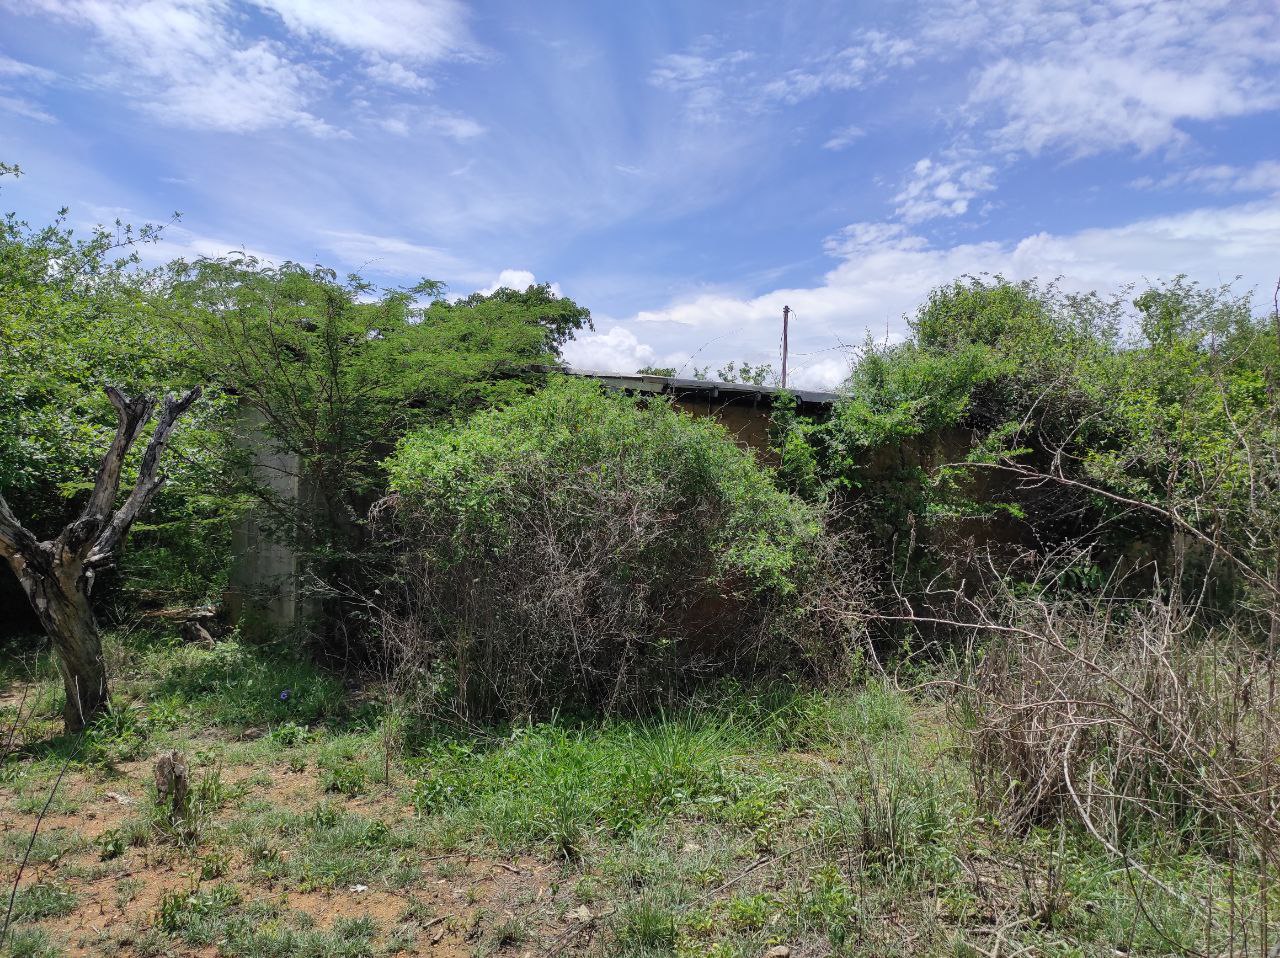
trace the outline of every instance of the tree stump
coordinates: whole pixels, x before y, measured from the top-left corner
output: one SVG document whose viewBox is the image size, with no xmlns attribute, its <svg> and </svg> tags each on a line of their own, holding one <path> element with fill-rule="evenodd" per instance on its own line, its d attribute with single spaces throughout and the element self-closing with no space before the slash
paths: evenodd
<svg viewBox="0 0 1280 958">
<path fill-rule="evenodd" d="M 174 749 L 161 755 L 156 762 L 154 772 L 159 804 L 167 806 L 170 821 L 176 824 L 186 819 L 189 806 L 189 769 L 181 753 Z"/>
</svg>

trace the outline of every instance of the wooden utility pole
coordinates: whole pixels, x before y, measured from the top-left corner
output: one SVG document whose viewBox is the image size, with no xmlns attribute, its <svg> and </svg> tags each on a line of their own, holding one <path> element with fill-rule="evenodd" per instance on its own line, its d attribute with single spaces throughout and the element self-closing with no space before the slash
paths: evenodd
<svg viewBox="0 0 1280 958">
<path fill-rule="evenodd" d="M 782 341 L 781 364 L 781 388 L 785 389 L 787 385 L 788 332 L 789 319 L 789 315 L 791 311 L 789 306 L 784 305 L 783 312 Z"/>
</svg>

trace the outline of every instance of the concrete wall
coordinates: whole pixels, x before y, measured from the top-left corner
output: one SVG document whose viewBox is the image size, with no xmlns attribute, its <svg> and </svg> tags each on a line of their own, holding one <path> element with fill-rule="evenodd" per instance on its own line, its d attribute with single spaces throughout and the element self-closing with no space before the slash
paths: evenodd
<svg viewBox="0 0 1280 958">
<path fill-rule="evenodd" d="M 297 531 L 265 506 L 259 505 L 243 519 L 232 536 L 233 564 L 225 602 L 232 619 L 245 625 L 287 626 L 299 622 L 304 611 L 298 588 L 300 565 L 295 545 Z M 277 498 L 290 503 L 300 503 L 306 491 L 299 458 L 296 454 L 276 448 L 264 429 L 261 413 L 247 406 L 242 406 L 243 425 L 241 442 L 251 453 L 255 477 Z"/>
<path fill-rule="evenodd" d="M 302 570 L 296 546 L 297 529 L 280 529 L 281 520 L 261 505 L 243 520 L 233 536 L 233 567 L 226 602 L 231 618 L 246 627 L 287 627 L 301 623 L 310 613 L 297 587 Z M 742 390 L 721 392 L 697 383 L 697 390 L 672 393 L 675 405 L 692 415 L 715 417 L 743 445 L 761 452 L 769 462 L 769 433 L 770 397 Z M 256 478 L 286 502 L 301 503 L 309 493 L 297 455 L 275 448 L 266 433 L 261 415 L 246 405 L 242 407 L 244 444 L 251 451 Z"/>
</svg>

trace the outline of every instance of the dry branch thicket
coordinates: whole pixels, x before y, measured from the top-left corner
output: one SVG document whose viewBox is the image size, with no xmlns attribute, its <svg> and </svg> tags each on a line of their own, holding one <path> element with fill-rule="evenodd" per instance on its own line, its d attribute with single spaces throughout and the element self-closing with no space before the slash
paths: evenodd
<svg viewBox="0 0 1280 958">
<path fill-rule="evenodd" d="M 588 474 L 552 476 L 532 465 L 504 477 L 542 507 L 511 512 L 498 554 L 474 542 L 458 542 L 452 520 L 424 524 L 421 515 L 392 502 L 384 505 L 383 525 L 405 546 L 394 589 L 380 601 L 380 634 L 388 672 L 421 711 L 444 696 L 466 717 L 535 715 L 565 705 L 632 715 L 667 706 L 708 678 L 793 674 L 816 676 L 836 670 L 861 643 L 867 597 L 865 564 L 854 541 L 818 535 L 809 544 L 805 567 L 792 591 L 757 589 L 740 579 L 721 579 L 703 543 L 723 517 L 711 503 L 690 503 L 682 511 L 668 508 L 670 489 L 600 483 Z M 566 498 L 574 503 L 571 511 L 552 506 Z"/>
<path fill-rule="evenodd" d="M 955 725 L 963 732 L 976 800 L 1002 827 L 1018 832 L 1067 826 L 1084 828 L 1131 876 L 1137 897 L 1170 895 L 1203 916 L 1205 940 L 1224 942 L 1228 954 L 1266 953 L 1265 943 L 1274 939 L 1276 919 L 1275 881 L 1280 862 L 1280 672 L 1273 649 L 1192 604 L 1158 590 L 1143 600 L 1124 595 L 1119 583 L 1099 595 L 1053 595 L 1049 589 L 1030 593 L 993 574 L 984 586 L 955 596 L 956 618 L 920 620 L 960 629 L 970 635 L 962 675 L 943 681 Z M 1185 885 L 1171 878 L 1198 854 L 1225 864 L 1240 881 L 1231 887 L 1205 886 L 1190 899 Z"/>
<path fill-rule="evenodd" d="M 749 451 L 738 448 L 719 425 L 687 418 L 662 403 L 646 405 L 588 384 L 560 383 L 520 406 L 471 421 L 464 435 L 434 431 L 402 448 L 394 474 L 405 490 L 379 508 L 382 537 L 398 559 L 378 603 L 382 638 L 392 673 L 402 679 L 434 675 L 439 685 L 418 691 L 448 697 L 467 717 L 545 714 L 566 708 L 633 714 L 665 706 L 709 676 L 810 675 L 840 660 L 856 641 L 867 596 L 865 560 L 854 541 L 830 536 L 814 510 L 775 487 Z"/>
</svg>

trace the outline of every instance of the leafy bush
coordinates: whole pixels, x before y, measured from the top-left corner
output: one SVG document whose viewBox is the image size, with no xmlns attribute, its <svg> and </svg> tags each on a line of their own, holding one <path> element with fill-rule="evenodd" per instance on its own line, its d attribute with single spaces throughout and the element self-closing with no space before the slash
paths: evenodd
<svg viewBox="0 0 1280 958">
<path fill-rule="evenodd" d="M 634 711 L 711 672 L 781 670 L 814 665 L 846 636 L 813 627 L 814 594 L 834 553 L 817 512 L 775 486 L 770 475 L 716 423 L 684 416 L 665 404 L 605 393 L 597 384 L 563 379 L 524 401 L 455 426 L 429 429 L 409 437 L 388 462 L 394 496 L 383 529 L 408 551 L 384 623 L 384 637 L 401 674 L 430 672 L 466 715 L 528 714 L 566 705 Z M 821 605 L 849 610 L 854 582 Z"/>
<path fill-rule="evenodd" d="M 113 230 L 99 227 L 79 236 L 68 225 L 65 210 L 51 225 L 34 228 L 13 214 L 0 216 L 0 455 L 0 491 L 14 511 L 41 539 L 59 529 L 80 509 L 116 427 L 116 414 L 102 387 L 111 383 L 130 395 L 184 390 L 195 384 L 178 338 L 161 317 L 168 290 L 159 271 L 144 268 L 138 248 L 161 237 L 161 228 L 151 224 L 136 231 L 118 222 Z M 215 600 L 226 584 L 231 529 L 242 503 L 225 489 L 226 460 L 217 433 L 234 399 L 211 390 L 174 433 L 174 454 L 166 458 L 168 480 L 135 532 L 119 572 L 105 578 L 96 591 L 98 599 L 191 604 Z M 6 577 L 0 577 L 0 632 L 27 627 L 25 598 Z M 126 464 L 126 473 L 135 473 L 142 451 L 137 449 Z"/>
<path fill-rule="evenodd" d="M 835 494 L 865 505 L 860 527 L 873 543 L 914 564 L 922 583 L 947 570 L 955 581 L 968 577 L 974 542 L 1004 546 L 1002 564 L 1011 565 L 1023 549 L 1043 554 L 1082 543 L 1094 545 L 1101 575 L 1154 561 L 1163 581 L 1201 590 L 1207 555 L 1176 541 L 1210 537 L 1229 544 L 1234 572 L 1213 577 L 1219 607 L 1240 606 L 1243 590 L 1256 607 L 1275 562 L 1279 478 L 1271 452 L 1280 438 L 1273 377 L 1280 345 L 1270 318 L 1256 315 L 1249 299 L 1226 288 L 1205 288 L 1178 277 L 1134 296 L 1065 295 L 1054 286 L 984 277 L 968 277 L 934 291 L 910 322 L 912 335 L 906 342 L 866 349 L 853 369 L 835 413 L 822 424 L 803 423 L 784 415 L 779 424 L 780 474 L 809 497 Z"/>
</svg>

